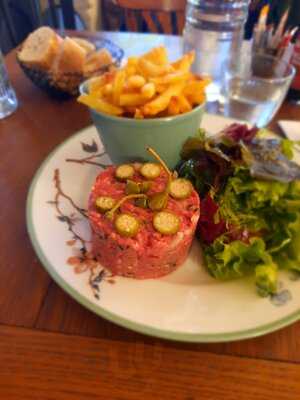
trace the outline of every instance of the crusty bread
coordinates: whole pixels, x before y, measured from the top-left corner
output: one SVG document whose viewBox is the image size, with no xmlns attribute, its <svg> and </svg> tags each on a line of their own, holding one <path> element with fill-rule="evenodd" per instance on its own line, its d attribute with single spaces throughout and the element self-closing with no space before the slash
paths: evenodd
<svg viewBox="0 0 300 400">
<path fill-rule="evenodd" d="M 84 39 L 75 37 L 72 37 L 73 40 L 81 47 L 86 51 L 86 54 L 90 53 L 96 50 L 96 48 L 94 44 Z"/>
<path fill-rule="evenodd" d="M 112 64 L 113 61 L 110 53 L 107 49 L 103 48 L 98 51 L 93 52 L 86 57 L 86 59 L 83 70 L 86 77 L 92 76 L 94 73 L 102 69 L 107 66 Z"/>
<path fill-rule="evenodd" d="M 62 42 L 60 46 L 59 53 L 56 58 L 53 65 L 52 70 L 55 76 L 59 76 L 63 74 L 83 74 L 83 68 L 85 61 L 86 55 L 86 51 L 73 40 L 67 36 Z"/>
<path fill-rule="evenodd" d="M 92 43 L 80 38 L 62 38 L 58 35 L 49 27 L 41 27 L 29 35 L 22 47 L 17 54 L 17 59 L 21 67 L 25 73 L 36 85 L 50 94 L 61 97 L 65 95 L 76 95 L 78 92 L 78 87 L 83 80 L 112 68 L 113 62 L 111 55 L 105 48 L 95 52 L 95 47 Z"/>
<path fill-rule="evenodd" d="M 47 71 L 51 69 L 53 63 L 59 51 L 59 47 L 62 40 L 51 28 L 47 27 L 40 27 L 29 35 L 18 54 L 18 59 L 29 67 L 45 70 Z"/>
</svg>

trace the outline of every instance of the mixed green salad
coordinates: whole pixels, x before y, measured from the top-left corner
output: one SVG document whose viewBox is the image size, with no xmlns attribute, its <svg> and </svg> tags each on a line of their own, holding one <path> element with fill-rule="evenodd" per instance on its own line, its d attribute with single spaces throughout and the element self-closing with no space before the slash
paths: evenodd
<svg viewBox="0 0 300 400">
<path fill-rule="evenodd" d="M 265 130 L 249 129 L 246 125 L 234 124 L 212 138 L 206 137 L 204 130 L 200 130 L 198 136 L 190 139 L 184 144 L 181 154 L 181 161 L 177 167 L 178 175 L 192 181 L 201 198 L 201 215 L 198 226 L 198 234 L 203 246 L 206 263 L 211 274 L 217 279 L 226 280 L 254 274 L 258 293 L 263 297 L 277 292 L 278 270 L 282 269 L 300 271 L 300 198 L 300 166 L 291 160 L 299 143 L 273 137 L 268 139 Z"/>
</svg>

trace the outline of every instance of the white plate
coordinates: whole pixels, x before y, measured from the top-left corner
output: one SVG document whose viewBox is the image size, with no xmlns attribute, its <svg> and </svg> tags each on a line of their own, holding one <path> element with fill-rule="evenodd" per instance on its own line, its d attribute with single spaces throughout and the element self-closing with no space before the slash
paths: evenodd
<svg viewBox="0 0 300 400">
<path fill-rule="evenodd" d="M 154 280 L 137 280 L 119 277 L 109 278 L 108 274 L 99 274 L 102 270 L 101 265 L 94 271 L 96 279 L 91 282 L 91 271 L 75 273 L 75 268 L 66 261 L 77 252 L 81 246 L 79 242 L 72 243 L 72 233 L 68 229 L 71 220 L 73 230 L 87 240 L 91 234 L 87 220 L 74 208 L 69 200 L 60 195 L 57 202 L 64 217 L 58 218 L 58 213 L 53 202 L 57 193 L 53 179 L 55 170 L 59 171 L 61 189 L 80 207 L 86 208 L 88 196 L 92 185 L 101 167 L 92 163 L 109 164 L 109 159 L 105 154 L 100 157 L 96 155 L 104 150 L 95 129 L 92 126 L 77 133 L 64 142 L 49 155 L 38 171 L 33 181 L 29 192 L 27 204 L 27 225 L 33 245 L 42 263 L 56 282 L 67 292 L 81 304 L 101 316 L 118 324 L 143 333 L 175 340 L 202 342 L 227 341 L 256 336 L 281 328 L 300 318 L 300 282 L 293 276 L 281 272 L 280 277 L 281 288 L 279 294 L 270 298 L 261 298 L 257 295 L 252 278 L 222 283 L 211 278 L 202 262 L 200 244 L 195 240 L 187 262 L 175 272 L 163 278 Z M 203 126 L 215 133 L 230 122 L 221 117 L 205 115 Z M 81 163 L 77 162 L 87 157 L 92 157 Z M 65 161 L 70 158 L 77 161 Z"/>
</svg>

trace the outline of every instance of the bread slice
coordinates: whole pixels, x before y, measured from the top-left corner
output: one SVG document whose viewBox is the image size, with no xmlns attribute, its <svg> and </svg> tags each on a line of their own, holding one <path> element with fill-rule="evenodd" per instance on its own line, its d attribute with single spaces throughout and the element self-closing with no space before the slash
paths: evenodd
<svg viewBox="0 0 300 400">
<path fill-rule="evenodd" d="M 60 46 L 59 53 L 56 58 L 53 65 L 52 70 L 55 76 L 59 76 L 65 74 L 83 74 L 83 68 L 85 61 L 86 55 L 86 51 L 73 40 L 67 36 L 63 41 Z"/>
<path fill-rule="evenodd" d="M 45 26 L 39 28 L 30 34 L 23 44 L 21 49 L 18 54 L 19 61 L 29 67 L 45 70 L 47 71 L 51 69 L 53 63 L 59 51 L 59 45 L 62 40 L 51 28 Z"/>
<path fill-rule="evenodd" d="M 86 51 L 86 54 L 90 53 L 96 50 L 96 48 L 94 44 L 84 39 L 75 37 L 72 37 L 73 41 L 74 41 L 81 47 Z"/>
<path fill-rule="evenodd" d="M 85 62 L 83 71 L 85 76 L 87 77 L 91 76 L 98 71 L 99 71 L 105 68 L 113 63 L 113 61 L 112 57 L 110 53 L 107 49 L 103 48 L 88 55 Z"/>
</svg>

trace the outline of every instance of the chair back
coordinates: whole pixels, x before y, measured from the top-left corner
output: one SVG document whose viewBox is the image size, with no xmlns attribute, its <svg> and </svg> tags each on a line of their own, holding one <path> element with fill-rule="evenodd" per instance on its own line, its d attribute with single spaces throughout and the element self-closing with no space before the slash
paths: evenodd
<svg viewBox="0 0 300 400">
<path fill-rule="evenodd" d="M 127 30 L 136 32 L 143 31 L 146 25 L 147 30 L 154 33 L 177 34 L 181 34 L 184 26 L 184 19 L 186 0 L 142 0 L 144 1 L 136 0 L 115 0 L 115 3 L 124 10 L 125 16 L 125 21 Z"/>
<path fill-rule="evenodd" d="M 54 28 L 59 28 L 59 21 L 58 10 L 61 10 L 62 15 L 63 19 L 64 28 L 67 29 L 76 29 L 75 16 L 75 12 L 73 2 L 73 0 L 60 0 L 58 5 L 55 0 L 48 0 L 48 7 L 51 17 L 52 23 Z"/>
</svg>

